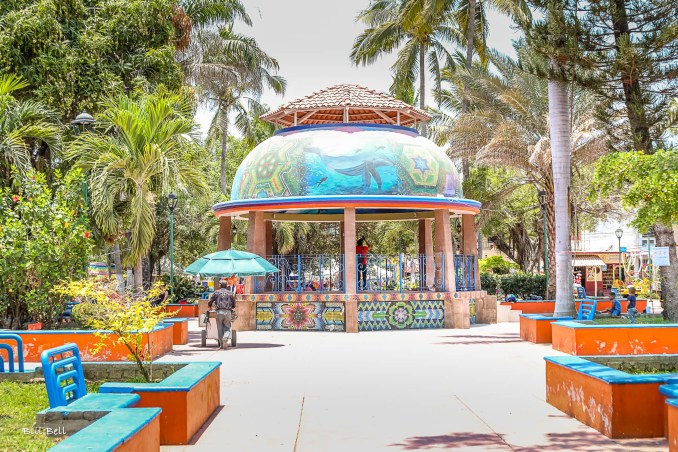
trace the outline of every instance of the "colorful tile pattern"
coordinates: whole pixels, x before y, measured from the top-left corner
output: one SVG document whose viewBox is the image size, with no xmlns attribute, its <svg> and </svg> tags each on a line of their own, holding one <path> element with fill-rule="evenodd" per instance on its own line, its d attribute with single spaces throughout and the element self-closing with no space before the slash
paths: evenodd
<svg viewBox="0 0 678 452">
<path fill-rule="evenodd" d="M 476 324 L 476 308 L 475 299 L 471 298 L 470 300 L 469 298 L 469 306 L 470 320 L 470 324 L 472 325 Z"/>
<path fill-rule="evenodd" d="M 378 301 L 358 302 L 358 327 L 359 331 L 415 329 L 444 328 L 444 300 L 400 300 L 398 301 Z"/>
<path fill-rule="evenodd" d="M 353 295 L 337 293 L 305 292 L 298 293 L 278 293 L 237 295 L 238 301 L 262 302 L 334 302 L 357 301 L 361 302 L 384 301 L 415 301 L 438 300 L 440 301 L 451 300 L 457 297 L 457 294 L 448 292 L 396 292 L 364 293 Z"/>
<path fill-rule="evenodd" d="M 345 331 L 345 311 L 343 302 L 307 302 L 294 301 L 290 302 L 256 302 L 256 330 L 320 331 Z"/>
</svg>

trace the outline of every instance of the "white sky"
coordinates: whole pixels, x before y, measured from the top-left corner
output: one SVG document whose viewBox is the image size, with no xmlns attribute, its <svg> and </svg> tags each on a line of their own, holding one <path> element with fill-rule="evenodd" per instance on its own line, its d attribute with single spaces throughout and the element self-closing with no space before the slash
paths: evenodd
<svg viewBox="0 0 678 452">
<path fill-rule="evenodd" d="M 267 92 L 262 96 L 262 101 L 274 109 L 281 104 L 310 94 L 315 91 L 340 83 L 352 83 L 387 92 L 391 82 L 390 67 L 396 59 L 395 53 L 385 56 L 370 66 L 355 66 L 350 63 L 349 57 L 354 39 L 364 30 L 364 24 L 355 22 L 356 14 L 368 5 L 369 0 L 344 0 L 340 2 L 331 2 L 324 0 L 244 0 L 245 4 L 253 22 L 253 27 L 239 26 L 238 31 L 255 37 L 261 48 L 280 62 L 280 74 L 287 79 L 287 91 L 284 97 Z M 490 10 L 488 17 L 490 28 L 488 45 L 502 52 L 514 55 L 512 41 L 518 35 L 511 27 L 511 20 Z M 202 107 L 198 112 L 196 118 L 205 134 L 213 114 Z M 432 98 L 428 92 L 427 101 Z"/>
</svg>

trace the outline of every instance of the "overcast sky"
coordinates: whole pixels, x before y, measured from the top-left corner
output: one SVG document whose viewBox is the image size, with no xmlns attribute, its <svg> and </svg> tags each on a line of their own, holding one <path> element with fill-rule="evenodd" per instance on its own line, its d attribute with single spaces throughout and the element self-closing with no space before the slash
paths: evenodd
<svg viewBox="0 0 678 452">
<path fill-rule="evenodd" d="M 390 67 L 396 59 L 395 54 L 386 55 L 370 66 L 355 66 L 350 63 L 349 57 L 353 41 L 364 29 L 364 25 L 355 21 L 356 14 L 368 5 L 369 0 L 344 0 L 337 2 L 321 0 L 243 0 L 253 21 L 253 27 L 240 26 L 237 30 L 255 37 L 262 49 L 278 60 L 280 64 L 280 74 L 287 79 L 287 91 L 284 97 L 266 92 L 261 100 L 273 109 L 286 102 L 308 95 L 315 91 L 340 83 L 351 83 L 386 92 L 391 84 Z M 490 11 L 487 19 L 490 25 L 489 46 L 513 55 L 512 40 L 517 37 L 508 18 Z M 213 114 L 201 108 L 196 117 L 205 132 Z"/>
</svg>

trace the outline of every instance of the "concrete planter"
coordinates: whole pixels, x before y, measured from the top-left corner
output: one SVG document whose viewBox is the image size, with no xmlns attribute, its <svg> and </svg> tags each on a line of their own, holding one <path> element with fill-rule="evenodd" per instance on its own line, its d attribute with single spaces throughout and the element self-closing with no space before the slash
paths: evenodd
<svg viewBox="0 0 678 452">
<path fill-rule="evenodd" d="M 184 345 L 188 343 L 188 318 L 172 318 L 170 319 L 166 319 L 162 322 L 173 326 L 173 345 Z"/>
<path fill-rule="evenodd" d="M 69 343 L 75 343 L 78 347 L 83 361 L 109 362 L 114 361 L 127 361 L 130 354 L 129 350 L 122 344 L 117 342 L 118 336 L 110 332 L 110 338 L 102 349 L 95 353 L 94 349 L 99 340 L 93 330 L 20 330 L 11 332 L 18 335 L 23 339 L 24 357 L 25 362 L 39 362 L 42 351 Z M 157 358 L 172 350 L 172 342 L 173 326 L 168 324 L 160 324 L 153 331 L 143 333 L 143 342 L 147 348 L 150 341 L 153 359 Z"/>
<path fill-rule="evenodd" d="M 552 324 L 552 345 L 553 349 L 572 355 L 633 355 L 656 354 L 678 354 L 678 324 L 632 324 L 602 325 L 581 323 L 572 321 L 559 321 Z"/>
<path fill-rule="evenodd" d="M 176 313 L 176 317 L 187 318 L 198 317 L 198 304 L 168 304 L 164 306 L 167 313 Z"/>
<path fill-rule="evenodd" d="M 573 319 L 570 317 L 555 317 L 536 314 L 520 314 L 520 336 L 523 340 L 535 343 L 551 343 L 552 339 L 552 330 L 551 325 L 553 322 Z"/>
<path fill-rule="evenodd" d="M 104 393 L 136 393 L 142 398 L 136 407 L 158 407 L 162 409 L 160 417 L 160 443 L 168 445 L 187 444 L 203 424 L 220 404 L 220 375 L 219 368 L 222 362 L 195 362 L 186 365 L 158 383 L 106 383 L 100 387 L 99 392 Z"/>
<path fill-rule="evenodd" d="M 677 377 L 678 374 L 630 374 L 593 361 L 595 359 L 605 362 L 606 358 L 589 357 L 585 359 L 580 357 L 546 357 L 546 399 L 551 405 L 611 438 L 641 438 L 660 437 L 665 435 L 665 417 L 664 398 L 659 391 L 659 387 L 666 382 Z M 668 357 L 638 357 L 624 356 L 623 362 L 628 363 L 634 360 L 662 359 Z M 678 361 L 678 356 L 670 356 L 674 361 Z M 619 360 L 623 357 L 610 357 Z"/>
</svg>

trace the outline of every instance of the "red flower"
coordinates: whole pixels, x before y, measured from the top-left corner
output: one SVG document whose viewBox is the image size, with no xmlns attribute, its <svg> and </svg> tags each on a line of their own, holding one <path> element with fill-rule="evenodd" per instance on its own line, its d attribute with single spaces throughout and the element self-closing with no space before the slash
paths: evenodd
<svg viewBox="0 0 678 452">
<path fill-rule="evenodd" d="M 15 196 L 11 196 L 13 197 L 11 198 L 14 203 L 15 201 L 15 203 L 19 201 L 19 197 L 17 195 L 13 195 Z"/>
<path fill-rule="evenodd" d="M 92 234 L 88 231 L 86 231 L 84 235 L 85 235 L 85 238 L 89 239 L 91 235 Z"/>
</svg>

